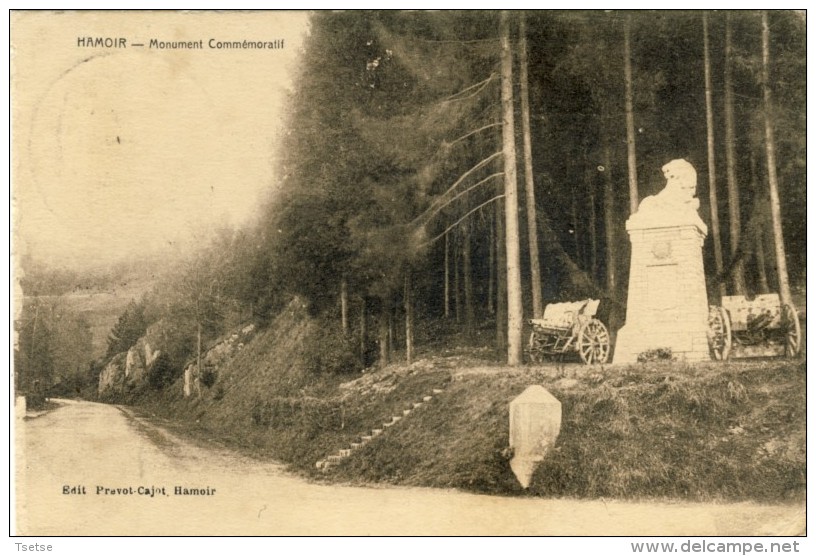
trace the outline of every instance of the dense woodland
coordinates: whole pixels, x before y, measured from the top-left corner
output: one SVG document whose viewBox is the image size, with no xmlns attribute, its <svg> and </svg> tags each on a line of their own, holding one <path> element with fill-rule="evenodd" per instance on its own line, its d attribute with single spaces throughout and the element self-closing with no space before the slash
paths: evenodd
<svg viewBox="0 0 816 556">
<path fill-rule="evenodd" d="M 806 39 L 804 14 L 790 11 L 750 12 L 390 12 L 316 12 L 311 22 L 278 151 L 268 153 L 279 171 L 258 222 L 241 230 L 225 230 L 124 313 L 111 334 L 109 356 L 126 349 L 151 325 L 164 322 L 171 348 L 165 368 L 175 374 L 205 345 L 241 322 L 269 320 L 296 295 L 324 322 L 323 336 L 312 340 L 323 370 L 355 370 L 400 356 L 409 360 L 424 338 L 445 333 L 465 344 L 492 346 L 509 365 L 522 363 L 522 325 L 550 301 L 597 297 L 624 314 L 630 246 L 623 225 L 640 200 L 663 189 L 662 164 L 683 157 L 697 168 L 701 216 L 710 228 L 704 247 L 708 291 L 712 304 L 722 295 L 779 292 L 785 300 L 806 286 Z M 36 298 L 27 301 L 19 324 L 18 374 L 52 380 L 58 354 L 36 348 L 44 332 L 57 326 Z M 23 285 L 27 296 L 37 296 L 36 278 Z"/>
</svg>

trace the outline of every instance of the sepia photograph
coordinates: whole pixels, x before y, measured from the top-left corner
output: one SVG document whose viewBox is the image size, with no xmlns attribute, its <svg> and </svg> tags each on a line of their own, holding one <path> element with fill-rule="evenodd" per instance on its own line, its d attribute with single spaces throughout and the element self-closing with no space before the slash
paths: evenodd
<svg viewBox="0 0 816 556">
<path fill-rule="evenodd" d="M 10 10 L 11 458 L 10 535 L 24 543 L 36 537 L 432 537 L 665 537 L 669 544 L 621 543 L 610 552 L 798 552 L 806 534 L 807 31 L 805 10 L 500 10 L 378 11 Z M 746 545 L 729 544 L 732 537 L 755 537 Z"/>
</svg>

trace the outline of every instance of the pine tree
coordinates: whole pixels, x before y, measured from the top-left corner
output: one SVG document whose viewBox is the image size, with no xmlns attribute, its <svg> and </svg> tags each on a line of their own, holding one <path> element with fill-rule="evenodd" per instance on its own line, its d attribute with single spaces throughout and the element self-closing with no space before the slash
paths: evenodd
<svg viewBox="0 0 816 556">
<path fill-rule="evenodd" d="M 107 346 L 106 358 L 110 358 L 119 353 L 129 350 L 146 331 L 148 324 L 145 317 L 145 305 L 141 302 L 131 301 L 112 329 L 107 340 Z"/>
<path fill-rule="evenodd" d="M 763 109 L 768 178 L 770 196 L 772 222 L 780 295 L 783 304 L 793 303 L 790 289 L 780 204 L 774 132 L 772 117 L 773 102 L 769 79 L 770 71 L 770 32 L 767 12 L 762 10 L 762 69 Z"/>
<path fill-rule="evenodd" d="M 520 93 L 524 164 L 527 221 L 533 310 L 533 315 L 538 316 L 543 315 L 543 310 L 541 294 L 541 274 L 539 256 L 538 235 L 536 221 L 536 201 L 532 157 L 532 144 L 530 124 L 530 110 L 528 74 L 527 33 L 525 15 L 522 11 L 520 15 L 519 41 L 520 61 Z"/>
<path fill-rule="evenodd" d="M 715 267 L 718 277 L 723 274 L 723 257 L 720 230 L 716 176 L 716 164 L 712 96 L 709 37 L 708 12 L 703 12 L 703 20 L 705 97 L 706 113 L 707 145 L 708 174 L 712 240 L 714 248 L 715 260 Z M 720 282 L 718 286 L 720 297 L 724 296 L 726 292 L 724 283 Z"/>
<path fill-rule="evenodd" d="M 507 323 L 508 330 L 507 355 L 508 365 L 514 366 L 522 363 L 522 344 L 521 337 L 523 320 L 522 309 L 519 240 L 518 207 L 514 119 L 512 67 L 513 63 L 510 39 L 510 26 L 508 12 L 502 12 L 500 33 L 502 49 L 502 87 L 501 92 L 503 117 L 502 122 L 503 137 L 505 224 L 508 314 Z"/>
<path fill-rule="evenodd" d="M 629 194 L 630 214 L 634 214 L 637 210 L 639 202 L 636 151 L 635 139 L 634 112 L 633 104 L 634 100 L 631 58 L 631 14 L 626 14 L 624 22 L 624 66 L 625 100 L 627 156 L 629 183 Z"/>
<path fill-rule="evenodd" d="M 731 271 L 733 292 L 737 295 L 745 295 L 746 289 L 743 263 L 738 251 L 741 232 L 740 196 L 736 170 L 737 161 L 736 146 L 736 137 L 734 119 L 733 64 L 732 25 L 730 12 L 726 12 L 725 55 L 725 120 L 726 124 L 725 135 L 727 179 L 728 187 L 730 237 L 729 241 L 733 267 Z"/>
</svg>

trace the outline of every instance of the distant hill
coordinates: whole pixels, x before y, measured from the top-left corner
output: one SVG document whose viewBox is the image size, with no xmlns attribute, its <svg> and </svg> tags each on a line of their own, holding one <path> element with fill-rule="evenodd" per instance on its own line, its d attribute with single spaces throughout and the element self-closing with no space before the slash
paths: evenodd
<svg viewBox="0 0 816 556">
<path fill-rule="evenodd" d="M 143 279 L 117 285 L 107 292 L 95 289 L 79 289 L 58 295 L 37 296 L 41 299 L 59 300 L 63 303 L 73 312 L 85 318 L 91 327 L 92 337 L 92 359 L 104 356 L 107 348 L 107 338 L 111 329 L 130 301 L 139 299 L 152 288 L 153 280 Z"/>
<path fill-rule="evenodd" d="M 105 354 L 107 347 L 107 338 L 110 331 L 130 301 L 139 300 L 152 286 L 152 282 L 143 281 L 141 282 L 132 282 L 118 286 L 112 291 L 73 292 L 62 296 L 63 300 L 78 313 L 85 317 L 91 327 L 93 338 L 93 357 L 98 358 Z"/>
</svg>

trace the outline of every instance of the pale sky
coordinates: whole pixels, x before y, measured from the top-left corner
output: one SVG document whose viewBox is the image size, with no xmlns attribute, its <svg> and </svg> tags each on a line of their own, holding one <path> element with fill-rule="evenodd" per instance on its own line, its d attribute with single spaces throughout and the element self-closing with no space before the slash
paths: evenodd
<svg viewBox="0 0 816 556">
<path fill-rule="evenodd" d="M 71 266 L 97 265 L 146 254 L 186 242 L 226 223 L 238 226 L 252 218 L 260 202 L 275 185 L 274 154 L 284 120 L 285 101 L 307 26 L 307 15 L 302 12 L 187 13 L 167 12 L 19 12 L 12 14 L 12 187 L 16 253 Z M 283 49 L 210 49 L 208 41 L 283 41 Z M 79 37 L 124 38 L 128 48 L 78 47 Z M 177 50 L 149 48 L 151 39 L 162 41 L 203 41 L 203 50 Z"/>
</svg>

